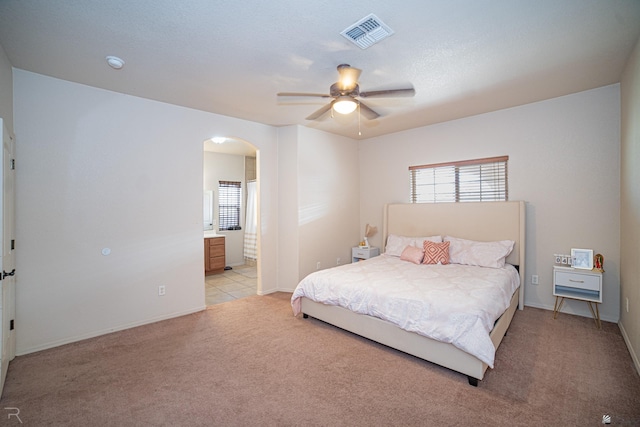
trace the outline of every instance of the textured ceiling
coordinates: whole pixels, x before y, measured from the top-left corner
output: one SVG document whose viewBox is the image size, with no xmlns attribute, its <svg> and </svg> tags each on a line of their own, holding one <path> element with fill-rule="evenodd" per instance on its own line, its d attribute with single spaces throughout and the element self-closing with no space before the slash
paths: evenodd
<svg viewBox="0 0 640 427">
<path fill-rule="evenodd" d="M 88 85 L 275 126 L 299 124 L 355 138 L 366 138 L 559 96 L 618 82 L 624 65 L 640 34 L 640 0 L 417 0 L 413 1 L 345 0 L 302 1 L 298 0 L 248 1 L 212 0 L 0 0 L 0 41 L 13 67 Z M 327 101 L 319 98 L 277 100 L 276 92 L 303 92 L 326 93 L 337 78 L 336 66 L 344 62 L 363 70 L 360 80 L 361 90 L 373 90 L 412 82 L 417 92 L 414 98 L 366 100 L 383 117 L 370 121 L 362 119 L 362 136 L 358 136 L 357 113 L 309 122 L 304 119 Z M 373 12 L 396 33 L 364 51 L 341 36 L 340 31 Z M 124 68 L 116 72 L 105 63 L 106 55 L 117 55 L 126 61 Z"/>
</svg>

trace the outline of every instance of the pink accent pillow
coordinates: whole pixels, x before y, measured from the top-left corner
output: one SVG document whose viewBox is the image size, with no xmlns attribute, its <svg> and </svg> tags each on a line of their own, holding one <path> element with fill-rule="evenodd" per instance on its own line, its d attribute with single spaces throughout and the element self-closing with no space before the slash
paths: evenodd
<svg viewBox="0 0 640 427">
<path fill-rule="evenodd" d="M 409 261 L 415 264 L 421 264 L 424 256 L 424 253 L 422 249 L 414 246 L 409 245 L 405 247 L 401 254 L 400 259 L 402 260 Z"/>
<path fill-rule="evenodd" d="M 423 244 L 424 250 L 424 257 L 422 262 L 425 264 L 440 264 L 444 265 L 449 264 L 449 248 L 450 244 L 448 241 L 441 243 L 436 243 L 426 240 L 425 240 Z"/>
</svg>

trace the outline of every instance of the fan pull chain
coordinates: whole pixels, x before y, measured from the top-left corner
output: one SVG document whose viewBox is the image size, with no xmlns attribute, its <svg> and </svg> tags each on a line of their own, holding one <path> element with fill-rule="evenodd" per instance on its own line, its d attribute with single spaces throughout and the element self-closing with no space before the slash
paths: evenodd
<svg viewBox="0 0 640 427">
<path fill-rule="evenodd" d="M 361 135 L 361 111 L 360 102 L 358 102 L 358 133 L 360 137 Z"/>
</svg>

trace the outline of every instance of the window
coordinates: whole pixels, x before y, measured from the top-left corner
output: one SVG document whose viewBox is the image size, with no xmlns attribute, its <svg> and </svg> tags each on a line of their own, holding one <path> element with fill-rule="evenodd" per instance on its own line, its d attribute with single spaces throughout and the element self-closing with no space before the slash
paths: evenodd
<svg viewBox="0 0 640 427">
<path fill-rule="evenodd" d="M 219 181 L 219 230 L 240 230 L 241 186 L 241 182 L 223 181 Z"/>
<path fill-rule="evenodd" d="M 410 179 L 410 197 L 412 203 L 463 202 L 496 201 L 508 201 L 508 185 L 507 166 L 508 156 L 497 157 L 429 165 L 413 166 L 409 167 Z"/>
</svg>

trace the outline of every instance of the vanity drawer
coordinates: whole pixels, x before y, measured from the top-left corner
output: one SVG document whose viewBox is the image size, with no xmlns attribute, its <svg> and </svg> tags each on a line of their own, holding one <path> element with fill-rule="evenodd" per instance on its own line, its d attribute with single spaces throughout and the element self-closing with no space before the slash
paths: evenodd
<svg viewBox="0 0 640 427">
<path fill-rule="evenodd" d="M 210 257 L 220 257 L 225 255 L 225 246 L 223 245 L 216 245 L 214 246 L 210 246 Z"/>
<path fill-rule="evenodd" d="M 225 247 L 224 246 L 225 242 L 225 238 L 223 237 L 216 237 L 218 238 L 214 238 L 206 239 L 210 241 L 209 242 L 210 247 L 219 246 Z"/>
<path fill-rule="evenodd" d="M 224 269 L 225 265 L 225 258 L 223 257 L 213 257 L 211 258 L 210 259 L 210 266 L 211 270 L 219 270 Z"/>
</svg>

